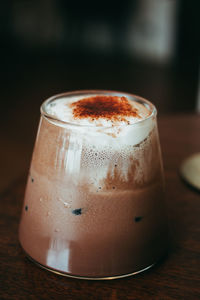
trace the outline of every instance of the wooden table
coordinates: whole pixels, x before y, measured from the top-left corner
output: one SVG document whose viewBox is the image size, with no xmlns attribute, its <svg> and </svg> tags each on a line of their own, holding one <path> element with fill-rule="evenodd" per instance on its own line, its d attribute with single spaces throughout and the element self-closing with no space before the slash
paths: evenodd
<svg viewBox="0 0 200 300">
<path fill-rule="evenodd" d="M 163 155 L 166 178 L 166 192 L 167 206 L 169 217 L 169 223 L 171 235 L 171 243 L 168 257 L 159 264 L 147 272 L 140 274 L 136 276 L 118 280 L 108 281 L 91 281 L 72 279 L 66 277 L 62 277 L 39 268 L 25 257 L 19 245 L 17 235 L 25 185 L 25 178 L 21 178 L 1 194 L 1 215 L 0 219 L 1 225 L 1 245 L 0 250 L 1 264 L 0 283 L 1 287 L 0 292 L 0 299 L 94 299 L 155 299 L 182 299 L 192 300 L 200 299 L 200 194 L 193 190 L 183 183 L 178 174 L 180 164 L 183 159 L 192 153 L 200 151 L 200 116 L 196 115 L 175 115 L 162 117 L 159 121 L 160 136 Z"/>
</svg>

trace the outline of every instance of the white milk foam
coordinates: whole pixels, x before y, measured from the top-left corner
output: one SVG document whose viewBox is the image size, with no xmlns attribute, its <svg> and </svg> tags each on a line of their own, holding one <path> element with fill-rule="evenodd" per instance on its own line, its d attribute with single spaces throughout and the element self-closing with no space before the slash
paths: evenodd
<svg viewBox="0 0 200 300">
<path fill-rule="evenodd" d="M 133 124 L 141 120 L 141 119 L 145 119 L 149 114 L 149 113 L 148 109 L 141 104 L 135 101 L 129 101 L 129 103 L 132 107 L 137 109 L 140 117 L 125 117 L 126 121 L 115 121 L 115 123 L 113 123 L 113 121 L 103 118 L 99 118 L 98 120 L 92 120 L 92 121 L 88 118 L 75 119 L 73 115 L 73 109 L 70 105 L 82 99 L 89 97 L 98 96 L 96 95 L 89 95 L 84 97 L 82 96 L 77 96 L 66 98 L 61 98 L 49 104 L 47 108 L 47 112 L 60 120 L 76 124 L 77 125 L 91 126 L 106 127 L 114 125 L 127 125 L 127 121 L 129 121 L 131 125 L 132 124 Z"/>
<path fill-rule="evenodd" d="M 69 127 L 73 132 L 74 137 L 76 140 L 76 133 L 78 140 L 78 135 L 84 134 L 84 138 L 87 144 L 94 145 L 99 148 L 104 148 L 108 145 L 116 150 L 120 150 L 122 145 L 126 146 L 127 145 L 133 146 L 138 144 L 146 138 L 152 130 L 154 125 L 152 118 L 148 118 L 149 114 L 149 109 L 142 104 L 135 101 L 129 101 L 132 107 L 137 109 L 140 117 L 125 117 L 125 121 L 111 121 L 104 118 L 100 118 L 92 121 L 88 118 L 78 119 L 73 117 L 73 109 L 70 105 L 75 102 L 85 98 L 97 96 L 97 94 L 87 94 L 89 95 L 79 96 L 64 97 L 55 100 L 48 104 L 46 108 L 47 113 L 53 116 L 57 119 L 65 122 L 69 122 L 68 124 L 62 123 L 52 120 L 51 122 L 64 127 Z M 131 123 L 128 126 L 127 122 Z M 73 124 L 77 125 L 79 126 L 73 126 Z M 146 122 L 140 122 L 144 120 Z"/>
</svg>

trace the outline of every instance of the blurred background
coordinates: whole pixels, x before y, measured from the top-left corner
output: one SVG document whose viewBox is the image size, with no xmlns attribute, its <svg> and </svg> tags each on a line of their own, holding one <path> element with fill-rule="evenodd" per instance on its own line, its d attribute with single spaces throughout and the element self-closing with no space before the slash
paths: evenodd
<svg viewBox="0 0 200 300">
<path fill-rule="evenodd" d="M 0 161 L 1 174 L 0 191 L 7 187 L 9 183 L 28 171 L 39 119 L 39 106 L 47 98 L 57 93 L 73 90 L 88 89 L 107 89 L 123 91 L 137 94 L 150 100 L 157 106 L 160 117 L 164 114 L 187 113 L 198 111 L 198 89 L 199 75 L 199 27 L 199 1 L 175 0 L 150 0 L 102 1 L 32 0 L 5 0 L 0 2 L 0 40 L 1 76 Z"/>
</svg>

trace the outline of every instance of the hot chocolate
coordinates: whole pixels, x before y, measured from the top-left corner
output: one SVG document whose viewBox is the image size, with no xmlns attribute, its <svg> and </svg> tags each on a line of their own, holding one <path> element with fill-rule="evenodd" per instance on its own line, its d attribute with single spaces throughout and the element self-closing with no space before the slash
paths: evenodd
<svg viewBox="0 0 200 300">
<path fill-rule="evenodd" d="M 156 111 L 152 104 L 138 97 L 111 92 L 97 91 L 64 94 L 47 100 L 42 107 L 42 115 L 35 146 L 28 180 L 20 226 L 20 242 L 26 253 L 37 262 L 49 269 L 68 275 L 89 278 L 104 278 L 125 276 L 142 270 L 151 266 L 163 256 L 166 250 L 166 222 L 163 195 L 163 175 L 156 121 Z"/>
</svg>

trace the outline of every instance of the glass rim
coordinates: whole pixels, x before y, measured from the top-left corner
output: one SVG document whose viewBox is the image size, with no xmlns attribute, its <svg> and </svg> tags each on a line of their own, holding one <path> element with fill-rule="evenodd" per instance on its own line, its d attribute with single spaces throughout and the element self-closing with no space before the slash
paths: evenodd
<svg viewBox="0 0 200 300">
<path fill-rule="evenodd" d="M 135 101 L 139 103 L 144 105 L 150 112 L 150 115 L 144 119 L 138 120 L 136 122 L 128 124 L 117 124 L 113 126 L 118 127 L 135 126 L 136 124 L 143 123 L 157 115 L 157 110 L 154 104 L 148 100 L 140 96 L 133 94 L 125 92 L 110 90 L 104 90 L 98 89 L 96 90 L 79 90 L 66 92 L 57 94 L 50 97 L 43 101 L 43 102 L 40 107 L 41 116 L 45 117 L 48 120 L 54 122 L 59 123 L 62 125 L 68 125 L 76 127 L 101 128 L 110 128 L 114 125 L 102 125 L 104 126 L 85 124 L 80 124 L 73 122 L 63 120 L 54 115 L 47 112 L 46 109 L 47 105 L 52 102 L 59 99 L 72 96 L 83 96 L 98 95 L 110 96 L 126 97 L 131 101 Z"/>
</svg>

